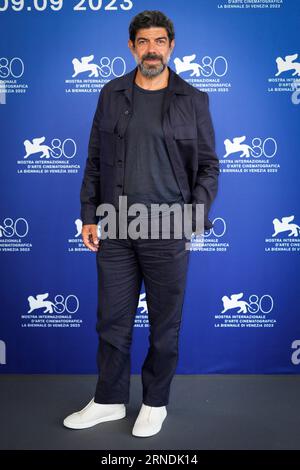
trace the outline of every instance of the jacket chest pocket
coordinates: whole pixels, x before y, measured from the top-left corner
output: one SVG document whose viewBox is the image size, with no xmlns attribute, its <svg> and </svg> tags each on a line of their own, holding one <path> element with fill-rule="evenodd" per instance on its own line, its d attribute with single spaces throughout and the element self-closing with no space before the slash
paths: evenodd
<svg viewBox="0 0 300 470">
<path fill-rule="evenodd" d="M 186 140 L 197 139 L 197 130 L 196 126 L 190 125 L 177 125 L 173 127 L 173 131 L 174 139 L 177 140 L 182 140 L 182 141 Z"/>
<path fill-rule="evenodd" d="M 105 118 L 101 118 L 99 121 L 100 143 L 100 162 L 106 164 L 110 165 L 114 165 L 115 157 L 116 134 L 115 133 L 115 122 L 113 119 Z"/>
<path fill-rule="evenodd" d="M 173 131 L 174 141 L 181 160 L 185 168 L 193 169 L 196 161 L 197 161 L 197 141 L 198 143 L 197 134 L 197 127 L 193 125 L 178 125 L 173 127 Z"/>
</svg>

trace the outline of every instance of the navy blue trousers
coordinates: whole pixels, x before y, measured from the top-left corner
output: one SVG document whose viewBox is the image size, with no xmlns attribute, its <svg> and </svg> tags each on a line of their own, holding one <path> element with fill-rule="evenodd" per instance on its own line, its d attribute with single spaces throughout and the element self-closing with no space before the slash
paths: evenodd
<svg viewBox="0 0 300 470">
<path fill-rule="evenodd" d="M 128 403 L 130 394 L 131 352 L 130 354 L 135 314 L 137 309 L 142 281 L 144 281 L 149 320 L 149 349 L 141 370 L 143 393 L 143 403 L 149 406 L 163 406 L 168 404 L 171 382 L 175 372 L 178 360 L 178 343 L 190 251 L 185 248 L 186 239 L 184 235 L 182 239 L 108 239 L 100 240 L 100 247 L 96 255 L 98 280 L 97 332 L 99 337 L 99 344 L 97 354 L 97 362 L 99 374 L 95 395 L 95 403 Z"/>
</svg>

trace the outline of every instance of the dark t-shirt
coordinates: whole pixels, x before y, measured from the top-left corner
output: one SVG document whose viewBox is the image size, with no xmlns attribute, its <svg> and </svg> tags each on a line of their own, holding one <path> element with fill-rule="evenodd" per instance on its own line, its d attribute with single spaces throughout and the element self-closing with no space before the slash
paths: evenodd
<svg viewBox="0 0 300 470">
<path fill-rule="evenodd" d="M 149 207 L 151 203 L 156 203 L 160 204 L 165 203 L 171 204 L 176 203 L 184 203 L 170 160 L 166 146 L 162 126 L 162 106 L 165 92 L 168 87 L 158 90 L 145 90 L 134 83 L 133 96 L 133 114 L 130 120 L 126 131 L 125 138 L 126 153 L 125 160 L 125 170 L 124 193 L 127 197 L 128 208 L 132 203 L 142 203 Z"/>
</svg>

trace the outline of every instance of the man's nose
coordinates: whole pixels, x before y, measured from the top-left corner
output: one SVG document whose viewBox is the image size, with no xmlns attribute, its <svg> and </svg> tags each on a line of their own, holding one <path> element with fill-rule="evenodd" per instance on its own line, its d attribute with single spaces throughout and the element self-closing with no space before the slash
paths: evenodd
<svg viewBox="0 0 300 470">
<path fill-rule="evenodd" d="M 148 47 L 147 53 L 150 54 L 157 56 L 159 56 L 156 45 L 154 44 L 149 44 Z"/>
</svg>

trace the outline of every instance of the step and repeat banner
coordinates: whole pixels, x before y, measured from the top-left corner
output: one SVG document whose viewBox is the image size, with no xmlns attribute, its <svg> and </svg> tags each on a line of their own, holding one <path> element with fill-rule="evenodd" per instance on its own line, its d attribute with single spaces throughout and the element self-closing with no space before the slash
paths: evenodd
<svg viewBox="0 0 300 470">
<path fill-rule="evenodd" d="M 97 287 L 96 254 L 87 250 L 82 243 L 79 194 L 87 155 L 89 134 L 99 94 L 104 84 L 131 71 L 136 65 L 127 45 L 129 24 L 134 16 L 145 9 L 163 11 L 174 23 L 176 45 L 168 65 L 191 85 L 209 94 L 211 113 L 215 129 L 217 154 L 220 160 L 219 192 L 209 213 L 215 227 L 205 233 L 204 244 L 193 238 L 181 328 L 177 374 L 234 373 L 280 373 L 297 374 L 300 370 L 300 161 L 300 50 L 299 45 L 300 2 L 296 0 L 138 0 L 0 0 L 1 43 L 0 48 L 1 195 L 0 228 L 1 271 L 0 368 L 1 373 L 96 373 L 96 353 L 98 342 L 96 331 Z M 146 292 L 143 284 L 135 320 L 132 354 L 132 373 L 139 373 L 148 348 L 149 329 Z"/>
</svg>

